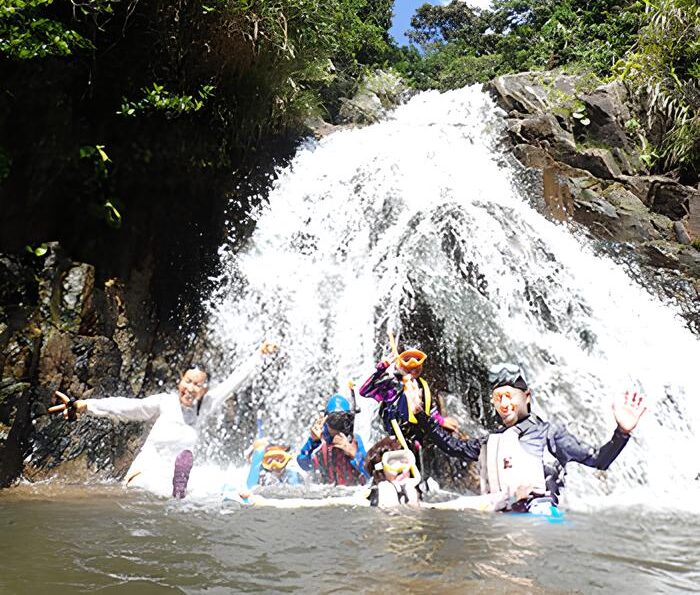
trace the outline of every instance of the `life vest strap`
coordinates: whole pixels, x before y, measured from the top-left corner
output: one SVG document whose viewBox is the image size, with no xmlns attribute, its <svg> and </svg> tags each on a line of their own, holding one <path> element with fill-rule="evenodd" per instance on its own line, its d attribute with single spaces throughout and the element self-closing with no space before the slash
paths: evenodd
<svg viewBox="0 0 700 595">
<path fill-rule="evenodd" d="M 423 390 L 424 400 L 424 409 L 427 415 L 431 415 L 430 414 L 432 403 L 432 398 L 431 394 L 430 389 L 427 382 L 423 377 L 419 377 L 419 381 L 421 385 Z M 417 420 L 413 412 L 407 406 L 408 412 L 408 420 L 410 423 L 417 424 Z"/>
</svg>

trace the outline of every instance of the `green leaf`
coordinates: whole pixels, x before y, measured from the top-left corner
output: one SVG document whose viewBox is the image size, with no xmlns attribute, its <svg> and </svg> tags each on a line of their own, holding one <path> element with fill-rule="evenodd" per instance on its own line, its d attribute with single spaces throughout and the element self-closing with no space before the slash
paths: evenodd
<svg viewBox="0 0 700 595">
<path fill-rule="evenodd" d="M 120 213 L 110 200 L 109 200 L 104 203 L 105 213 L 105 217 L 108 224 L 112 227 L 117 229 L 121 227 L 122 217 Z"/>
<path fill-rule="evenodd" d="M 104 150 L 105 145 L 96 145 L 95 149 L 96 148 L 99 154 L 103 161 L 103 162 L 107 162 L 111 161 L 110 159 Z"/>
<path fill-rule="evenodd" d="M 25 250 L 29 253 L 37 257 L 41 257 L 45 255 L 48 251 L 48 246 L 45 242 L 35 248 L 29 245 L 25 245 Z"/>
</svg>

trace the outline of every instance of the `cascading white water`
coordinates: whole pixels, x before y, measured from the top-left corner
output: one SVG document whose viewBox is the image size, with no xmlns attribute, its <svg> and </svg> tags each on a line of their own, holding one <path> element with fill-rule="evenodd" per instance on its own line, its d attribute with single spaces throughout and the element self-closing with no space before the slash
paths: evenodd
<svg viewBox="0 0 700 595">
<path fill-rule="evenodd" d="M 488 96 L 474 87 L 443 94 L 428 92 L 416 96 L 381 123 L 365 128 L 338 132 L 302 147 L 289 167 L 279 172 L 248 247 L 235 255 L 222 248 L 222 272 L 219 291 L 212 297 L 209 342 L 220 353 L 247 355 L 265 336 L 281 342 L 283 365 L 267 372 L 274 377 L 253 387 L 252 398 L 265 410 L 266 426 L 298 447 L 308 426 L 331 392 L 344 391 L 349 378 L 361 383 L 373 369 L 384 326 L 400 332 L 401 308 L 409 308 L 417 292 L 441 323 L 446 345 L 463 345 L 488 363 L 507 360 L 523 363 L 535 392 L 535 409 L 544 419 L 563 421 L 574 434 L 596 446 L 607 440 L 613 430 L 612 397 L 628 389 L 644 391 L 650 408 L 627 448 L 605 476 L 571 463 L 567 491 L 568 505 L 584 506 L 607 495 L 606 503 L 634 497 L 649 504 L 668 492 L 697 490 L 696 433 L 700 420 L 692 393 L 700 352 L 700 342 L 685 327 L 672 306 L 661 303 L 610 260 L 595 255 L 587 240 L 540 215 L 522 194 L 496 146 L 504 121 Z M 362 401 L 360 431 L 371 445 L 368 421 L 375 409 Z M 460 395 L 453 395 L 447 403 L 458 404 Z M 430 379 L 430 359 L 424 373 Z"/>
</svg>

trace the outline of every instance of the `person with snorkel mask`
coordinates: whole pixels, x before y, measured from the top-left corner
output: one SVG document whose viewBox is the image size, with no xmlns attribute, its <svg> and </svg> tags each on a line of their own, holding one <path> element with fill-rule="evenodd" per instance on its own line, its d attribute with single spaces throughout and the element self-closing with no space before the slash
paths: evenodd
<svg viewBox="0 0 700 595">
<path fill-rule="evenodd" d="M 443 429 L 436 420 L 426 414 L 421 400 L 409 393 L 409 406 L 416 417 L 418 424 L 432 439 L 438 447 L 448 454 L 469 461 L 480 461 L 482 494 L 509 494 L 509 500 L 504 503 L 504 509 L 519 512 L 534 512 L 548 514 L 558 504 L 559 474 L 548 473 L 544 463 L 545 449 L 558 461 L 561 471 L 571 461 L 605 471 L 617 457 L 628 442 L 630 434 L 646 409 L 641 395 L 627 393 L 614 402 L 613 411 L 617 426 L 610 440 L 598 450 L 578 440 L 560 424 L 545 422 L 531 412 L 531 392 L 521 366 L 500 362 L 489 369 L 489 379 L 491 390 L 491 401 L 503 423 L 502 427 L 485 437 L 462 440 Z"/>
<path fill-rule="evenodd" d="M 409 349 L 399 354 L 393 336 L 389 335 L 394 355 L 393 360 L 386 359 L 379 362 L 373 375 L 367 379 L 359 390 L 360 395 L 367 398 L 372 398 L 380 403 L 379 414 L 385 429 L 390 435 L 396 433 L 391 422 L 396 421 L 411 450 L 424 446 L 426 435 L 423 429 L 417 424 L 417 420 L 407 403 L 407 394 L 411 392 L 422 404 L 423 410 L 429 412 L 430 417 L 441 427 L 448 431 L 458 431 L 458 425 L 455 419 L 448 417 L 443 417 L 426 381 L 421 375 L 427 356 L 421 350 Z"/>
<path fill-rule="evenodd" d="M 421 478 L 419 473 L 411 473 L 415 466 L 415 457 L 411 451 L 402 448 L 398 440 L 392 436 L 387 436 L 371 447 L 367 454 L 366 461 L 366 469 L 372 478 L 368 499 L 371 506 L 383 508 L 397 506 L 402 504 L 418 506 L 421 499 L 421 493 L 419 489 Z"/>
<path fill-rule="evenodd" d="M 256 353 L 242 363 L 221 383 L 210 389 L 207 372 L 198 365 L 191 365 L 182 375 L 175 391 L 164 392 L 142 398 L 116 397 L 77 399 L 56 391 L 56 395 L 62 403 L 49 408 L 49 412 L 63 415 L 67 420 L 74 420 L 83 415 L 91 417 L 109 417 L 121 421 L 154 422 L 145 441 L 126 474 L 124 485 L 130 487 L 140 487 L 161 495 L 171 494 L 178 499 L 185 497 L 193 462 L 193 451 L 198 441 L 202 427 L 211 414 L 220 410 L 226 400 L 248 383 L 260 369 L 265 357 L 277 352 L 277 346 L 272 343 L 265 341 Z"/>
<path fill-rule="evenodd" d="M 362 485 L 370 478 L 365 469 L 365 447 L 359 434 L 354 433 L 354 418 L 355 414 L 346 398 L 338 394 L 334 394 L 329 399 L 324 412 L 314 423 L 310 429 L 310 435 L 297 458 L 297 462 L 303 470 L 311 472 L 323 483 L 349 486 Z"/>
<path fill-rule="evenodd" d="M 251 447 L 246 452 L 246 459 L 251 462 L 253 452 L 260 448 L 264 448 L 264 452 L 260 464 L 260 468 L 258 478 L 258 485 L 263 486 L 288 485 L 298 485 L 303 483 L 300 473 L 295 467 L 291 452 L 291 447 L 280 442 L 272 442 L 267 438 L 257 438 Z"/>
</svg>

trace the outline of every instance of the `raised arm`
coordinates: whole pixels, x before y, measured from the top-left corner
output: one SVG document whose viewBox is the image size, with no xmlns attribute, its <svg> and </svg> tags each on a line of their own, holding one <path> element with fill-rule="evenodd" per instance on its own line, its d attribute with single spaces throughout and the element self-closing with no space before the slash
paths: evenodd
<svg viewBox="0 0 700 595">
<path fill-rule="evenodd" d="M 548 438 L 548 446 L 551 453 L 563 466 L 572 461 L 591 467 L 606 470 L 624 448 L 629 439 L 629 435 L 616 427 L 610 440 L 598 449 L 576 438 L 560 424 L 553 424 L 551 434 Z"/>
<path fill-rule="evenodd" d="M 609 441 L 597 449 L 571 435 L 562 425 L 553 425 L 548 440 L 548 446 L 550 451 L 559 461 L 563 465 L 571 461 L 602 470 L 606 470 L 617 457 L 629 441 L 630 433 L 637 425 L 646 408 L 641 395 L 626 393 L 614 401 L 613 408 L 614 416 L 618 425 Z"/>
<path fill-rule="evenodd" d="M 481 452 L 482 442 L 480 438 L 472 438 L 465 441 L 460 439 L 456 436 L 442 427 L 437 420 L 428 416 L 423 410 L 418 410 L 415 414 L 418 424 L 421 428 L 442 451 L 451 456 L 457 457 L 469 461 L 477 461 Z"/>
<path fill-rule="evenodd" d="M 259 349 L 240 365 L 223 381 L 210 390 L 205 396 L 202 405 L 202 413 L 208 413 L 218 410 L 229 397 L 249 383 L 260 368 L 266 355 L 270 355 L 276 351 L 276 346 L 266 342 Z"/>
<path fill-rule="evenodd" d="M 360 395 L 367 398 L 372 398 L 379 402 L 386 401 L 393 401 L 401 391 L 401 386 L 388 370 L 390 363 L 386 360 L 377 363 L 375 372 L 365 381 L 359 390 Z"/>
<path fill-rule="evenodd" d="M 300 453 L 297 457 L 297 463 L 302 470 L 306 471 L 311 471 L 313 468 L 313 453 L 321 444 L 321 437 L 326 418 L 325 414 L 321 414 L 314 422 L 311 427 L 309 437 L 301 449 Z"/>
</svg>

